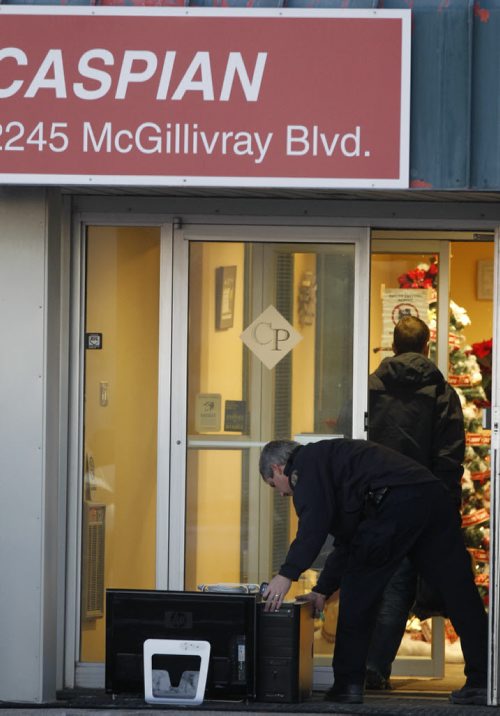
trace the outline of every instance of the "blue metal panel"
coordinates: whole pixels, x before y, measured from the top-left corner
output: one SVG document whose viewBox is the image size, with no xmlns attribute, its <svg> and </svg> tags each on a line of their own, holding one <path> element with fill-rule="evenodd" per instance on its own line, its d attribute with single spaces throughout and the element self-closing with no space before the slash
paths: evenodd
<svg viewBox="0 0 500 716">
<path fill-rule="evenodd" d="M 378 0 L 284 0 L 284 7 L 295 8 L 310 8 L 333 9 L 372 9 L 378 7 Z"/>
<path fill-rule="evenodd" d="M 413 3 L 402 0 L 381 0 L 380 6 L 386 8 L 412 8 L 412 59 L 411 102 L 410 177 L 412 187 L 458 189 L 467 188 L 470 183 L 470 116 L 473 0 L 419 0 Z"/>
<path fill-rule="evenodd" d="M 473 87 L 472 98 L 472 150 L 471 183 L 473 188 L 482 189 L 500 189 L 500 0 L 479 0 L 475 3 L 474 22 Z"/>
</svg>

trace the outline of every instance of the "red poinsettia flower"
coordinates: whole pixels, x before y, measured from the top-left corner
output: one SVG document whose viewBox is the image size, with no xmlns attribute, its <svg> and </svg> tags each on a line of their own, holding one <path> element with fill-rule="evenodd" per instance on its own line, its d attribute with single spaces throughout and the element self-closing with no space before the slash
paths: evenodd
<svg viewBox="0 0 500 716">
<path fill-rule="evenodd" d="M 472 353 L 476 356 L 482 378 L 482 386 L 486 394 L 487 404 L 491 404 L 491 391 L 492 369 L 492 339 L 484 340 L 484 341 L 472 344 Z"/>
<path fill-rule="evenodd" d="M 425 268 L 418 266 L 399 276 L 398 281 L 401 288 L 418 288 L 422 289 L 431 288 L 436 288 L 437 284 L 438 265 L 436 257 L 431 257 L 429 260 L 429 264 L 423 264 Z"/>
<path fill-rule="evenodd" d="M 492 339 L 488 339 L 490 340 L 485 340 L 481 342 L 475 343 L 472 346 L 472 351 L 478 359 L 484 359 L 490 356 L 492 352 Z"/>
</svg>

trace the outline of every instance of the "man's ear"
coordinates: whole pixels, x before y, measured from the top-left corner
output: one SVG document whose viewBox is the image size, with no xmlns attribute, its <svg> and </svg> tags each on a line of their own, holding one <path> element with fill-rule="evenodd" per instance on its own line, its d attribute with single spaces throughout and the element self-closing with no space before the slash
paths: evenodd
<svg viewBox="0 0 500 716">
<path fill-rule="evenodd" d="M 428 357 L 429 353 L 429 339 L 424 345 L 422 350 L 421 353 L 426 357 Z"/>
</svg>

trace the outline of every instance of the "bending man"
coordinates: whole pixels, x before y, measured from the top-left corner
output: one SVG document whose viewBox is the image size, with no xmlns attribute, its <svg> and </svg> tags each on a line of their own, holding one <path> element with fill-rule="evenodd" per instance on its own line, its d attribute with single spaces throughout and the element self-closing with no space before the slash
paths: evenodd
<svg viewBox="0 0 500 716">
<path fill-rule="evenodd" d="M 283 496 L 292 496 L 298 519 L 298 531 L 278 574 L 272 578 L 264 594 L 267 609 L 278 609 L 294 580 L 310 567 L 328 535 L 333 535 L 335 544 L 313 590 L 306 598 L 321 611 L 327 598 L 340 588 L 339 614 L 333 660 L 334 684 L 324 698 L 334 702 L 362 703 L 367 653 L 379 603 L 386 585 L 403 559 L 408 556 L 420 574 L 442 594 L 448 614 L 461 641 L 465 662 L 466 685 L 449 696 L 454 703 L 486 703 L 487 655 L 487 617 L 474 581 L 469 555 L 463 541 L 458 513 L 448 490 L 427 468 L 388 448 L 364 440 L 336 439 L 301 446 L 291 441 L 275 441 L 267 444 L 262 451 L 259 468 L 263 479 Z"/>
</svg>

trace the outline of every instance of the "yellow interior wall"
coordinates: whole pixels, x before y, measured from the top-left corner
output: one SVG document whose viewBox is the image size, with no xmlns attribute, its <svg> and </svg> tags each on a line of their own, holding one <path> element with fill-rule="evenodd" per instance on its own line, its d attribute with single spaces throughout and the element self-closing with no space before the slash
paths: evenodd
<svg viewBox="0 0 500 716">
<path fill-rule="evenodd" d="M 189 390 L 189 400 L 188 429 L 190 434 L 195 434 L 195 416 L 196 394 L 201 393 L 218 393 L 222 395 L 222 400 L 242 400 L 243 344 L 239 337 L 243 329 L 244 247 L 241 243 L 201 243 L 191 245 L 190 262 L 189 328 L 189 366 L 188 370 Z M 236 266 L 236 283 L 233 327 L 222 330 L 215 330 L 215 281 L 216 269 L 223 266 Z"/>
<path fill-rule="evenodd" d="M 198 452 L 195 460 L 188 460 L 188 495 L 187 506 L 185 588 L 193 591 L 201 584 L 225 582 L 240 582 L 241 494 L 241 478 L 242 468 L 240 451 L 224 450 L 217 451 L 206 450 Z"/>
<path fill-rule="evenodd" d="M 188 380 L 189 384 L 188 430 L 191 435 L 195 434 L 196 395 L 200 393 L 216 393 L 222 396 L 221 430 L 217 435 L 224 434 L 224 400 L 242 400 L 243 344 L 239 337 L 243 330 L 244 246 L 240 243 L 201 243 L 191 245 L 190 262 L 189 356 Z M 196 451 L 190 450 L 188 457 L 186 509 L 185 587 L 194 590 L 198 584 L 210 582 L 240 582 L 240 516 L 242 460 L 240 450 Z M 215 330 L 215 313 L 216 269 L 223 266 L 236 266 L 236 283 L 233 327 L 223 330 Z"/>
<path fill-rule="evenodd" d="M 92 502 L 106 504 L 105 561 L 105 587 L 110 588 L 155 588 L 156 532 L 156 489 L 159 287 L 160 235 L 159 228 L 127 228 L 101 227 L 89 229 L 87 260 L 87 294 L 86 331 L 103 333 L 103 349 L 86 351 L 85 401 L 85 452 L 93 456 L 95 464 L 95 488 L 91 492 Z M 93 662 L 104 660 L 105 618 L 82 622 L 81 641 L 81 660 Z M 100 381 L 108 382 L 108 406 L 100 406 Z"/>
<path fill-rule="evenodd" d="M 477 299 L 477 261 L 488 259 L 494 261 L 494 244 L 490 242 L 478 242 L 470 243 L 454 242 L 451 247 L 451 274 L 450 279 L 451 297 L 458 305 L 465 307 L 471 320 L 471 325 L 466 327 L 463 332 L 469 345 L 492 337 L 493 315 L 493 300 Z"/>
<path fill-rule="evenodd" d="M 309 271 L 316 276 L 316 254 L 312 253 L 294 254 L 294 286 L 293 325 L 303 338 L 293 349 L 292 360 L 292 417 L 291 421 L 292 429 L 292 436 L 297 433 L 314 432 L 315 358 L 316 327 L 314 322 L 310 325 L 301 325 L 299 317 L 299 294 L 300 284 L 305 272 Z M 298 520 L 294 509 L 290 509 L 289 520 L 289 534 L 293 537 L 297 532 Z M 289 595 L 292 598 L 303 591 L 300 582 L 293 582 Z"/>
<path fill-rule="evenodd" d="M 291 418 L 292 434 L 314 431 L 314 390 L 315 368 L 315 343 L 316 335 L 315 322 L 311 325 L 301 325 L 299 318 L 299 293 L 300 283 L 306 271 L 316 274 L 316 255 L 312 253 L 294 254 L 294 290 L 293 325 L 303 338 L 294 348 L 292 354 L 292 414 Z"/>
</svg>

